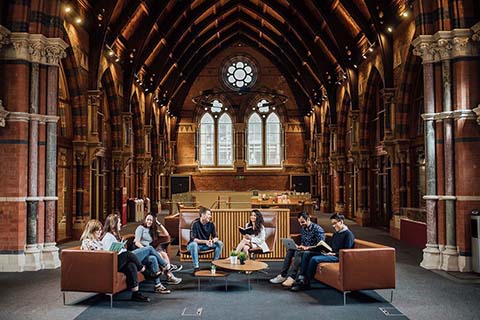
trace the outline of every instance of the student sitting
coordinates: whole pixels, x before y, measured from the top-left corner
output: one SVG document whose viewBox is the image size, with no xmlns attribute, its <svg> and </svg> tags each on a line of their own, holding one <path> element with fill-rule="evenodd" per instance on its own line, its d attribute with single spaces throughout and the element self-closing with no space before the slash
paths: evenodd
<svg viewBox="0 0 480 320">
<path fill-rule="evenodd" d="M 249 248 L 261 248 L 263 252 L 268 252 L 269 249 L 265 241 L 266 235 L 265 229 L 263 225 L 264 221 L 262 213 L 259 210 L 255 209 L 250 213 L 250 222 L 246 223 L 245 229 L 251 229 L 251 234 L 245 234 L 239 244 L 237 245 L 236 250 L 237 252 L 244 251 L 248 257 Z"/>
<path fill-rule="evenodd" d="M 132 291 L 131 301 L 150 302 L 150 299 L 139 292 L 139 288 L 137 274 L 138 271 L 143 272 L 145 268 L 134 254 L 123 249 L 117 254 L 118 260 L 118 270 L 126 275 L 127 288 Z M 81 250 L 104 250 L 104 248 L 110 248 L 111 243 L 118 241 L 113 234 L 109 234 L 115 239 L 102 242 L 100 239 L 102 232 L 102 225 L 98 220 L 92 219 L 87 222 L 85 229 L 81 237 Z M 110 235 L 106 237 L 110 240 Z"/>
<path fill-rule="evenodd" d="M 190 236 L 190 240 L 187 246 L 187 250 L 191 253 L 194 269 L 193 274 L 199 270 L 199 256 L 198 254 L 199 250 L 203 250 L 214 249 L 215 251 L 213 260 L 218 260 L 223 246 L 223 243 L 218 239 L 215 228 L 215 225 L 211 222 L 212 216 L 210 209 L 204 207 L 200 207 L 199 212 L 200 217 L 194 220 L 191 226 Z"/>
<path fill-rule="evenodd" d="M 311 279 L 313 279 L 318 263 L 334 262 L 338 262 L 339 251 L 342 249 L 348 249 L 353 248 L 355 237 L 348 227 L 344 223 L 344 216 L 340 214 L 334 214 L 330 217 L 332 225 L 332 227 L 336 230 L 329 242 L 330 247 L 332 248 L 332 252 L 324 253 L 312 253 L 303 256 L 301 264 L 301 271 L 297 278 L 295 284 L 291 289 L 294 291 L 299 291 L 303 289 L 308 289 L 310 284 Z"/>
<path fill-rule="evenodd" d="M 301 240 L 297 250 L 288 249 L 286 254 L 280 274 L 270 280 L 270 282 L 275 284 L 282 283 L 282 286 L 288 287 L 292 287 L 294 283 L 300 268 L 302 262 L 302 258 L 310 253 L 309 249 L 310 249 L 318 244 L 318 242 L 325 239 L 325 233 L 322 227 L 311 221 L 307 212 L 302 212 L 298 214 L 298 221 L 302 228 L 301 233 Z M 293 258 L 293 263 L 291 262 Z"/>
<path fill-rule="evenodd" d="M 149 213 L 145 218 L 143 224 L 138 226 L 136 229 L 134 243 L 137 248 L 151 247 L 151 244 L 156 236 L 156 233 L 153 226 L 154 217 Z M 180 267 L 170 264 L 170 260 L 166 252 L 162 250 L 161 252 L 158 252 L 162 259 L 168 265 L 170 265 L 170 268 L 164 268 L 164 272 L 167 278 L 167 284 L 179 284 L 183 279 L 174 276 L 172 271 L 177 271 L 181 269 Z"/>
</svg>

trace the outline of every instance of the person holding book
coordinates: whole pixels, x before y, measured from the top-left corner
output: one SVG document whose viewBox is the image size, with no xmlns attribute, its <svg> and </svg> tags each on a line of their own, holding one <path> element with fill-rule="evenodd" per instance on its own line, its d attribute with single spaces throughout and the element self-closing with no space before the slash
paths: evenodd
<svg viewBox="0 0 480 320">
<path fill-rule="evenodd" d="M 193 274 L 199 270 L 199 256 L 198 254 L 199 250 L 215 249 L 213 261 L 219 259 L 223 244 L 218 238 L 215 229 L 215 225 L 211 222 L 212 216 L 210 209 L 202 206 L 199 210 L 199 217 L 192 222 L 190 233 L 190 239 L 186 249 L 191 253 L 194 270 Z"/>
<path fill-rule="evenodd" d="M 281 271 L 275 278 L 270 279 L 270 282 L 276 284 L 281 284 L 286 287 L 292 287 L 294 283 L 300 268 L 303 256 L 307 255 L 311 252 L 309 250 L 316 246 L 320 241 L 325 240 L 325 233 L 323 228 L 317 224 L 311 221 L 307 212 L 300 212 L 298 215 L 298 221 L 302 228 L 301 231 L 301 244 L 295 249 L 288 249 L 285 257 Z"/>
<path fill-rule="evenodd" d="M 296 280 L 294 285 L 291 289 L 294 291 L 298 291 L 309 288 L 310 282 L 313 278 L 318 264 L 329 262 L 331 263 L 338 262 L 339 252 L 342 249 L 348 249 L 353 248 L 355 239 L 354 235 L 348 227 L 344 223 L 345 216 L 335 213 L 330 218 L 332 226 L 335 230 L 334 234 L 328 244 L 331 248 L 327 246 L 323 247 L 323 250 L 318 252 L 312 252 L 309 254 L 303 256 L 301 264 L 301 271 Z"/>
<path fill-rule="evenodd" d="M 153 247 L 147 245 L 147 247 L 136 249 L 130 253 L 124 248 L 121 249 L 120 253 L 126 252 L 131 255 L 135 256 L 140 262 L 148 266 L 148 270 L 142 270 L 146 276 L 153 279 L 155 284 L 155 292 L 165 294 L 172 292 L 164 287 L 161 283 L 159 278 L 162 273 L 159 269 L 159 267 L 168 268 L 168 264 L 163 260 Z M 102 240 L 104 248 L 109 248 L 116 241 L 120 241 L 121 237 L 120 233 L 121 227 L 121 220 L 119 215 L 115 214 L 109 214 L 105 220 L 104 235 Z"/>
<path fill-rule="evenodd" d="M 117 256 L 118 262 L 118 271 L 124 273 L 126 276 L 127 288 L 132 292 L 131 301 L 150 302 L 150 299 L 139 292 L 139 288 L 137 274 L 138 271 L 143 272 L 145 268 L 135 255 L 123 249 L 119 253 Z M 112 234 L 113 239 L 110 239 L 110 236 L 107 236 L 107 241 L 104 242 L 100 240 L 102 232 L 102 224 L 97 219 L 92 219 L 87 222 L 84 232 L 81 237 L 81 250 L 104 250 L 104 248 L 110 248 L 112 244 L 118 242 L 116 237 Z"/>
<path fill-rule="evenodd" d="M 248 258 L 248 253 L 250 248 L 261 248 L 263 252 L 268 252 L 269 250 L 268 246 L 265 241 L 266 235 L 265 229 L 263 225 L 264 221 L 262 213 L 258 209 L 253 209 L 250 215 L 250 221 L 246 225 L 244 229 L 239 227 L 239 231 L 244 235 L 243 238 L 237 246 L 235 251 L 239 252 L 244 251 Z"/>
<path fill-rule="evenodd" d="M 152 244 L 157 237 L 157 231 L 154 223 L 154 217 L 149 213 L 145 218 L 143 223 L 137 227 L 135 233 L 134 244 L 138 249 L 147 247 L 152 246 L 153 249 Z M 179 284 L 183 279 L 174 276 L 172 272 L 181 270 L 182 268 L 177 266 L 170 263 L 170 259 L 164 249 L 160 247 L 160 251 L 156 249 L 158 253 L 166 265 L 170 265 L 170 269 L 164 268 L 163 271 L 167 279 L 167 284 Z M 165 228 L 161 224 L 160 225 L 164 230 Z M 167 233 L 168 236 L 168 230 Z"/>
</svg>

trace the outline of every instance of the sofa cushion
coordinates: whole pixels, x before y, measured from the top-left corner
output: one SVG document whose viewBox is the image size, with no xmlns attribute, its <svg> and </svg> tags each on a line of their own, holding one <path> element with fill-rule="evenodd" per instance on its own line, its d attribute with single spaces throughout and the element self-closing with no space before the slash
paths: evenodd
<svg viewBox="0 0 480 320">
<path fill-rule="evenodd" d="M 339 263 L 319 263 L 317 267 L 316 275 L 313 277 L 317 280 L 337 289 L 338 290 L 342 291 L 342 287 L 341 278 L 339 270 Z"/>
</svg>

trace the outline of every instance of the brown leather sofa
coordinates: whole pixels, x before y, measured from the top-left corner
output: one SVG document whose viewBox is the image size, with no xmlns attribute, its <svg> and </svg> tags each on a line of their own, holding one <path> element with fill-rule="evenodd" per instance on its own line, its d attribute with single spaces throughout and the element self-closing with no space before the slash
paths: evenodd
<svg viewBox="0 0 480 320">
<path fill-rule="evenodd" d="M 110 307 L 113 307 L 113 295 L 126 289 L 127 287 L 125 274 L 117 271 L 118 261 L 116 252 L 104 251 L 83 251 L 79 246 L 62 250 L 61 255 L 61 290 L 63 294 L 63 302 L 65 305 L 66 297 L 66 292 L 82 292 L 103 293 L 110 296 Z M 139 283 L 145 280 L 143 274 L 139 272 L 138 277 Z"/>
<path fill-rule="evenodd" d="M 316 273 L 314 277 L 317 280 L 343 292 L 344 300 L 344 306 L 346 302 L 346 294 L 352 291 L 363 290 L 388 289 L 392 289 L 391 296 L 393 300 L 393 290 L 396 286 L 395 269 L 396 263 L 395 248 L 385 246 L 371 242 L 355 239 L 354 249 L 346 249 L 340 250 L 339 263 L 320 263 L 317 267 Z"/>
</svg>

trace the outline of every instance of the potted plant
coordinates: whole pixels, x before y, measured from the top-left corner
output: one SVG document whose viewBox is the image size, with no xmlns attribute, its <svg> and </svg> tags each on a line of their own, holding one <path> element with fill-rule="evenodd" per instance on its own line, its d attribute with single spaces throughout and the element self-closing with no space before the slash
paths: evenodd
<svg viewBox="0 0 480 320">
<path fill-rule="evenodd" d="M 237 264 L 237 260 L 238 252 L 234 250 L 233 249 L 230 253 L 230 264 Z"/>
<path fill-rule="evenodd" d="M 240 260 L 240 264 L 245 264 L 245 260 L 247 259 L 247 256 L 245 252 L 240 252 L 238 255 L 238 259 Z"/>
</svg>

